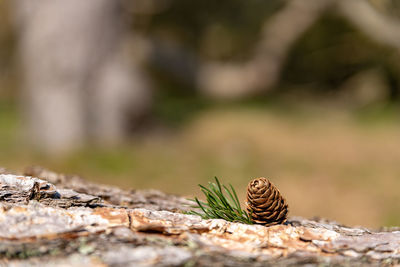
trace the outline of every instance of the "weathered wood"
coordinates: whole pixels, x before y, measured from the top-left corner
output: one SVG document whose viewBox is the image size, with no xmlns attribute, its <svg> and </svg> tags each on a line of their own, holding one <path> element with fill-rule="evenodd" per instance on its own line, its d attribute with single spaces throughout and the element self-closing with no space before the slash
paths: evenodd
<svg viewBox="0 0 400 267">
<path fill-rule="evenodd" d="M 181 197 L 167 194 L 156 190 L 123 190 L 119 188 L 111 186 L 92 183 L 83 179 L 76 175 L 71 175 L 59 174 L 37 166 L 25 168 L 24 175 L 36 177 L 46 180 L 60 188 L 72 189 L 77 192 L 91 195 L 95 195 L 99 197 L 107 204 L 120 207 L 133 208 L 144 208 L 154 210 L 183 211 L 187 211 L 190 203 L 189 201 Z"/>
<path fill-rule="evenodd" d="M 228 222 L 223 220 L 202 220 L 199 216 L 187 215 L 176 211 L 185 209 L 186 200 L 177 196 L 172 196 L 156 191 L 128 191 L 87 182 L 76 176 L 60 175 L 37 167 L 26 172 L 32 175 L 38 176 L 42 179 L 10 174 L 0 174 L 0 264 L 15 266 L 37 265 L 45 266 L 162 266 L 282 266 L 306 264 L 313 266 L 323 264 L 357 266 L 371 265 L 375 266 L 396 264 L 400 263 L 400 231 L 377 232 L 363 228 L 346 227 L 335 222 L 290 218 L 287 224 L 268 227 Z"/>
</svg>

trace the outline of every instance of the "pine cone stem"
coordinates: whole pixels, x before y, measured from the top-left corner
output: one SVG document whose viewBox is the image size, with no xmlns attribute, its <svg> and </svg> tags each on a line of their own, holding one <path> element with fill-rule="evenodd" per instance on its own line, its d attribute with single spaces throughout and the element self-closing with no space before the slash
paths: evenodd
<svg viewBox="0 0 400 267">
<path fill-rule="evenodd" d="M 275 185 L 270 182 L 267 178 L 261 177 L 253 180 L 248 184 L 247 191 L 247 211 L 249 214 L 253 223 L 268 226 L 284 223 L 287 220 L 288 206 L 285 199 Z"/>
</svg>

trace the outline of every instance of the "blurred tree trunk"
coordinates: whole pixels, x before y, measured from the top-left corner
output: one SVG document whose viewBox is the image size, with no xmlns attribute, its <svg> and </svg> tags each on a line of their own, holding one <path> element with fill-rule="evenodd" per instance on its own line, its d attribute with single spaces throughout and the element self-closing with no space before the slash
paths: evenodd
<svg viewBox="0 0 400 267">
<path fill-rule="evenodd" d="M 366 1 L 358 0 L 342 0 L 338 2 L 338 8 L 342 15 L 362 31 L 370 38 L 385 45 L 393 47 L 400 51 L 400 20 L 396 17 L 392 16 L 388 13 L 380 12 Z M 357 10 L 357 13 L 352 11 Z"/>
<path fill-rule="evenodd" d="M 271 17 L 266 19 L 262 31 L 262 36 L 252 56 L 247 62 L 241 63 L 211 63 L 205 64 L 199 74 L 199 86 L 203 93 L 212 97 L 221 98 L 239 98 L 265 91 L 271 90 L 278 80 L 282 66 L 292 46 L 302 35 L 332 4 L 335 0 L 289 0 L 283 8 Z"/>
<path fill-rule="evenodd" d="M 23 105 L 29 128 L 29 136 L 38 147 L 50 152 L 57 152 L 69 150 L 90 140 L 102 143 L 114 143 L 123 139 L 127 132 L 127 114 L 139 114 L 145 111 L 150 99 L 145 79 L 136 63 L 132 60 L 126 47 L 128 32 L 121 18 L 122 14 L 119 1 L 97 0 L 40 0 L 36 1 L 18 0 L 14 5 L 20 40 L 20 53 L 24 75 Z"/>
<path fill-rule="evenodd" d="M 271 90 L 279 80 L 281 69 L 293 44 L 327 11 L 337 11 L 348 21 L 373 40 L 400 51 L 400 22 L 398 18 L 389 15 L 378 11 L 367 0 L 289 0 L 283 8 L 265 21 L 261 38 L 251 58 L 243 63 L 230 62 L 226 63 L 214 62 L 204 64 L 199 72 L 198 79 L 200 91 L 209 96 L 219 98 L 239 98 Z M 393 4 L 387 1 L 372 1 L 391 10 Z"/>
</svg>

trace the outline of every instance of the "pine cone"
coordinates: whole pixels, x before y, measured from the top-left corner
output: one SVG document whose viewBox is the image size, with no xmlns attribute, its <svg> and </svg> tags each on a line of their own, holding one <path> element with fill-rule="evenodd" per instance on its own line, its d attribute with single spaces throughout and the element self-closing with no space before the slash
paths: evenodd
<svg viewBox="0 0 400 267">
<path fill-rule="evenodd" d="M 254 223 L 269 226 L 283 223 L 287 220 L 288 206 L 285 199 L 283 197 L 280 192 L 267 178 L 261 177 L 253 180 L 248 184 L 247 193 L 247 210 L 251 218 Z"/>
</svg>

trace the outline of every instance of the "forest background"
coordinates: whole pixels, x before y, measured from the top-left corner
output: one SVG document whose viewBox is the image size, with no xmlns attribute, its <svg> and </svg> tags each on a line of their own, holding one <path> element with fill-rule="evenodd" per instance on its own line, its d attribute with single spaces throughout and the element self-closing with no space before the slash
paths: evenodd
<svg viewBox="0 0 400 267">
<path fill-rule="evenodd" d="M 174 0 L 94 1 L 64 0 L 13 1 L 1 0 L 0 5 L 0 166 L 20 170 L 29 165 L 41 165 L 59 172 L 79 174 L 90 180 L 132 188 L 153 188 L 186 196 L 199 195 L 197 183 L 203 184 L 217 176 L 225 183 L 232 183 L 243 200 L 248 180 L 261 176 L 269 177 L 287 198 L 291 214 L 307 217 L 320 216 L 352 225 L 377 226 L 392 226 L 400 224 L 400 119 L 400 3 L 395 0 L 268 0 L 241 0 L 199 1 Z"/>
</svg>

